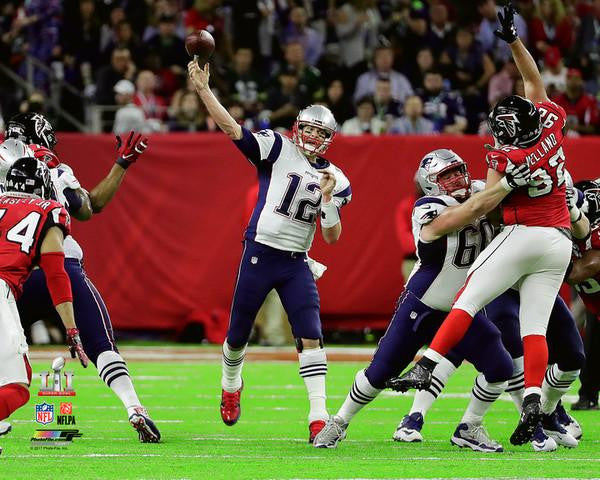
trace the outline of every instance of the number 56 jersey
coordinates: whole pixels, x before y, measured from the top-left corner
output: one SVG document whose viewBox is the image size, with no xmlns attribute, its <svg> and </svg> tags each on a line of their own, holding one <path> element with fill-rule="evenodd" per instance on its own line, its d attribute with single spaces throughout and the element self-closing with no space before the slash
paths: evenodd
<svg viewBox="0 0 600 480">
<path fill-rule="evenodd" d="M 421 239 L 420 234 L 422 227 L 430 223 L 447 208 L 459 205 L 459 201 L 448 195 L 439 196 L 425 196 L 416 201 L 412 217 L 412 226 L 418 260 L 413 269 L 406 284 L 406 289 L 416 295 L 424 304 L 433 309 L 441 311 L 450 311 L 457 293 L 464 283 L 469 269 L 481 251 L 487 246 L 494 236 L 494 229 L 484 215 L 472 223 L 431 242 L 427 242 Z M 472 181 L 472 193 L 483 190 L 485 186 L 484 182 L 478 181 Z"/>
<path fill-rule="evenodd" d="M 48 230 L 52 227 L 56 226 L 63 230 L 64 236 L 70 235 L 70 217 L 62 205 L 52 200 L 46 200 L 31 196 L 19 196 L 10 192 L 0 195 L 0 276 L 10 287 L 16 299 L 22 292 L 22 286 L 33 268 L 39 260 L 41 244 Z"/>
<path fill-rule="evenodd" d="M 243 128 L 243 139 L 233 142 L 257 168 L 259 184 L 258 198 L 245 234 L 246 239 L 258 242 L 280 250 L 299 252 L 306 252 L 310 250 L 316 228 L 316 221 L 320 214 L 321 204 L 320 180 L 324 169 L 334 174 L 336 180 L 336 185 L 333 191 L 333 201 L 339 210 L 350 201 L 352 196 L 350 182 L 341 170 L 323 158 L 318 158 L 315 164 L 311 163 L 289 138 L 271 130 L 263 130 L 255 133 Z"/>
</svg>

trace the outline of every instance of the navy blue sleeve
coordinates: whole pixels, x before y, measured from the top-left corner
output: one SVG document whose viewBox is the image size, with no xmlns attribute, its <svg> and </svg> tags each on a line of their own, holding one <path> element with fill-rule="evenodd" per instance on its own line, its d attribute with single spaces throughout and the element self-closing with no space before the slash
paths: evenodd
<svg viewBox="0 0 600 480">
<path fill-rule="evenodd" d="M 261 159 L 259 144 L 254 136 L 251 131 L 244 127 L 242 127 L 242 138 L 239 140 L 235 140 L 233 141 L 236 146 L 253 164 L 258 165 Z"/>
<path fill-rule="evenodd" d="M 82 200 L 78 193 L 73 189 L 67 188 L 62 191 L 68 203 L 67 209 L 70 214 L 74 214 L 80 210 L 83 204 Z"/>
</svg>

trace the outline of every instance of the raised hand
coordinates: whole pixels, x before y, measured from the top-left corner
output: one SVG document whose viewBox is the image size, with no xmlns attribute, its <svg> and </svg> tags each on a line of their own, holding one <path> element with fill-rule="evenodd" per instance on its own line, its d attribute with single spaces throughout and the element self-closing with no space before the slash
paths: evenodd
<svg viewBox="0 0 600 480">
<path fill-rule="evenodd" d="M 516 28 L 514 24 L 514 15 L 517 11 L 510 0 L 507 5 L 504 7 L 502 12 L 498 12 L 498 19 L 500 23 L 500 29 L 493 32 L 499 38 L 505 41 L 510 44 L 514 42 L 518 38 L 518 34 Z"/>
<path fill-rule="evenodd" d="M 323 197 L 326 202 L 330 201 L 334 187 L 335 189 L 336 181 L 335 175 L 331 172 L 326 170 L 322 170 L 321 173 L 322 175 L 320 181 L 320 187 Z"/>
<path fill-rule="evenodd" d="M 124 143 L 119 135 L 116 136 L 118 157 L 116 162 L 122 167 L 126 169 L 137 160 L 139 156 L 143 154 L 148 145 L 148 138 L 146 137 L 142 138 L 141 134 L 134 135 L 136 133 L 132 130 Z"/>
<path fill-rule="evenodd" d="M 208 88 L 210 74 L 208 61 L 204 66 L 204 68 L 200 68 L 198 64 L 194 59 L 188 63 L 188 72 L 189 76 L 198 92 Z"/>
</svg>

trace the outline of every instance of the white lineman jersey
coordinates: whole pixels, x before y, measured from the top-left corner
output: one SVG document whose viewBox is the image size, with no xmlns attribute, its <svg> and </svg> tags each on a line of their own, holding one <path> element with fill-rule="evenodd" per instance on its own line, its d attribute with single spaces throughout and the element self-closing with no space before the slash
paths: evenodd
<svg viewBox="0 0 600 480">
<path fill-rule="evenodd" d="M 234 143 L 258 169 L 259 189 L 258 199 L 246 231 L 245 238 L 285 251 L 306 252 L 310 249 L 316 228 L 316 221 L 320 214 L 321 197 L 320 186 L 321 170 L 327 170 L 335 175 L 336 185 L 333 191 L 333 201 L 339 209 L 351 200 L 351 190 L 349 181 L 339 168 L 320 157 L 314 165 L 307 159 L 291 140 L 277 132 L 270 130 L 264 130 L 254 133 L 244 128 L 242 139 Z"/>
<path fill-rule="evenodd" d="M 434 241 L 428 242 L 422 240 L 420 236 L 421 228 L 432 221 L 448 207 L 459 205 L 459 201 L 448 195 L 439 196 L 426 196 L 418 199 L 413 210 L 412 221 L 413 232 L 418 260 L 406 284 L 406 289 L 412 292 L 425 304 L 433 309 L 443 311 L 450 311 L 456 295 L 458 291 L 464 283 L 469 269 L 479 254 L 494 237 L 494 229 L 484 216 L 465 226 Z M 482 181 L 472 181 L 472 192 L 482 191 L 486 186 Z"/>
<path fill-rule="evenodd" d="M 68 165 L 61 163 L 55 168 L 51 168 L 50 171 L 51 178 L 56 194 L 56 200 L 66 208 L 69 212 L 69 203 L 65 193 L 66 188 L 75 189 L 80 188 L 80 184 L 74 175 L 72 170 Z M 64 238 L 64 250 L 66 258 L 74 258 L 81 261 L 83 257 L 83 252 L 81 247 L 75 239 L 70 235 Z"/>
</svg>

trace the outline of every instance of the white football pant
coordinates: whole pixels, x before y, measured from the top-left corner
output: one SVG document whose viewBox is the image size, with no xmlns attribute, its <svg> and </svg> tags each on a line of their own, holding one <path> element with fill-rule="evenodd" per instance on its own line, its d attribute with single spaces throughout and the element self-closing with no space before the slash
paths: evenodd
<svg viewBox="0 0 600 480">
<path fill-rule="evenodd" d="M 12 292 L 6 282 L 0 279 L 0 387 L 12 383 L 20 383 L 29 384 L 25 356 L 28 351 L 25 334 L 21 325 L 15 299 Z"/>
</svg>

